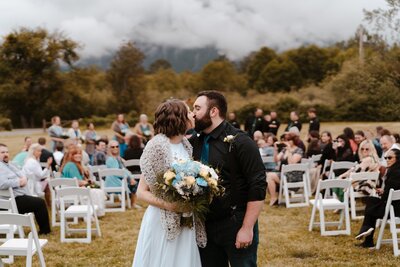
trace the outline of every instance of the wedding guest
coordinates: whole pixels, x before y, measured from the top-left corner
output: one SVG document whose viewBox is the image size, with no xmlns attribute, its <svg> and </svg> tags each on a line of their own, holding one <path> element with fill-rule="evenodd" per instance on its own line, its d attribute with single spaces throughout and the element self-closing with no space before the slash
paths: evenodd
<svg viewBox="0 0 400 267">
<path fill-rule="evenodd" d="M 91 121 L 87 125 L 87 129 L 84 134 L 86 147 L 85 148 L 86 153 L 89 155 L 90 162 L 93 162 L 93 154 L 94 154 L 97 137 L 97 134 L 95 130 L 94 125 Z"/>
<path fill-rule="evenodd" d="M 61 175 L 64 178 L 74 178 L 78 179 L 78 183 L 80 187 L 92 186 L 94 183 L 90 178 L 89 171 L 82 164 L 82 150 L 80 147 L 73 145 L 75 146 L 70 146 L 68 153 L 64 158 L 63 163 L 60 169 Z M 94 205 L 98 206 L 97 216 L 105 216 L 105 194 L 101 189 L 91 188 L 90 191 L 91 197 Z"/>
<path fill-rule="evenodd" d="M 28 154 L 28 151 L 32 143 L 32 139 L 29 137 L 25 137 L 24 140 L 24 144 L 21 150 L 12 160 L 13 164 L 15 164 L 17 167 L 22 168 L 24 164 L 26 158 Z"/>
<path fill-rule="evenodd" d="M 4 144 L 0 144 L 0 190 L 7 190 L 11 187 L 14 194 L 17 207 L 19 213 L 22 214 L 33 212 L 36 221 L 39 227 L 39 234 L 47 234 L 51 232 L 49 221 L 49 217 L 47 208 L 46 203 L 42 198 L 31 196 L 29 191 L 27 187 L 27 179 L 23 172 L 9 162 L 9 152 L 8 147 Z"/>
<path fill-rule="evenodd" d="M 346 137 L 348 140 L 350 144 L 351 149 L 354 155 L 355 154 L 357 153 L 358 146 L 355 140 L 355 136 L 353 131 L 350 127 L 346 127 L 345 129 L 344 127 L 343 133 Z"/>
<path fill-rule="evenodd" d="M 300 132 L 302 128 L 302 123 L 300 122 L 298 113 L 296 111 L 292 111 L 291 113 L 290 111 L 290 121 L 289 121 L 287 126 L 285 130 L 285 132 L 288 132 L 292 127 L 296 127 L 299 131 Z"/>
<path fill-rule="evenodd" d="M 275 161 L 276 163 L 280 162 L 282 164 L 280 166 L 284 165 L 300 163 L 303 156 L 303 150 L 296 145 L 298 137 L 295 133 L 288 133 L 285 137 L 285 146 L 281 152 L 277 153 L 278 148 L 276 142 L 274 147 L 275 151 Z M 276 190 L 277 187 L 280 183 L 280 173 L 274 172 L 268 172 L 267 175 L 268 192 L 270 193 L 270 206 L 276 205 L 278 202 L 278 194 Z M 288 182 L 297 182 L 302 180 L 303 172 L 301 171 L 293 171 L 286 174 Z"/>
<path fill-rule="evenodd" d="M 32 179 L 33 187 L 33 194 L 40 197 L 45 196 L 46 201 L 49 207 L 51 203 L 50 196 L 50 191 L 48 185 L 48 179 L 50 175 L 51 169 L 51 165 L 53 161 L 52 157 L 47 158 L 47 167 L 42 170 L 42 168 L 39 161 L 41 156 L 43 147 L 40 144 L 36 143 L 30 146 L 27 157 L 23 166 L 23 170 L 28 177 L 29 175 L 29 179 Z"/>
<path fill-rule="evenodd" d="M 113 122 L 111 128 L 115 134 L 114 139 L 118 141 L 120 148 L 120 155 L 122 156 L 126 148 L 125 140 L 124 138 L 126 134 L 130 131 L 130 128 L 127 122 L 125 121 L 124 114 L 118 114 L 117 117 L 116 121 Z"/>
<path fill-rule="evenodd" d="M 277 113 L 275 111 L 271 111 L 270 114 L 271 118 L 271 122 L 268 126 L 269 133 L 270 132 L 276 136 L 277 136 L 278 131 L 280 126 L 280 122 L 277 117 Z"/>
<path fill-rule="evenodd" d="M 308 116 L 310 121 L 309 124 L 309 132 L 314 131 L 318 133 L 319 133 L 320 127 L 320 122 L 318 116 L 317 118 L 317 113 L 315 108 L 311 108 L 309 109 L 308 110 Z"/>
<path fill-rule="evenodd" d="M 137 182 L 131 178 L 132 174 L 125 168 L 120 156 L 119 149 L 119 145 L 117 141 L 111 140 L 109 143 L 109 155 L 106 161 L 107 168 L 114 168 L 121 169 L 125 170 L 125 174 L 128 179 L 128 187 L 131 194 L 131 206 L 134 208 L 139 209 L 142 207 L 136 204 L 137 195 L 136 197 L 137 186 Z M 105 180 L 105 187 L 121 187 L 123 177 L 115 176 L 107 176 Z"/>
<path fill-rule="evenodd" d="M 146 114 L 141 114 L 139 118 L 139 121 L 135 126 L 133 130 L 133 133 L 137 134 L 140 138 L 141 137 L 145 145 L 154 135 L 154 130 L 152 124 L 151 125 L 148 121 L 148 118 Z"/>
<path fill-rule="evenodd" d="M 59 116 L 53 116 L 51 120 L 52 124 L 53 125 L 48 128 L 48 133 L 50 137 L 51 141 L 50 146 L 51 151 L 53 151 L 54 153 L 57 143 L 64 143 L 63 134 L 63 130 L 61 126 L 61 121 Z"/>
<path fill-rule="evenodd" d="M 51 169 L 51 171 L 56 171 L 56 163 L 55 159 L 53 155 L 53 153 L 46 149 L 46 138 L 42 137 L 40 137 L 39 139 L 38 137 L 38 142 L 42 147 L 41 155 L 39 161 L 42 162 L 47 162 L 49 158 L 52 158 Z"/>
<path fill-rule="evenodd" d="M 64 147 L 63 143 L 58 143 L 56 147 L 56 149 L 54 153 L 53 154 L 54 159 L 57 165 L 57 166 L 61 167 L 61 162 L 64 156 L 63 149 L 64 151 Z"/>
<path fill-rule="evenodd" d="M 396 149 L 392 149 L 387 152 L 386 156 L 387 162 L 387 171 L 384 179 L 384 185 L 381 189 L 377 189 L 377 192 L 380 197 L 371 197 L 367 198 L 367 201 L 364 214 L 364 219 L 359 233 L 356 237 L 356 239 L 360 239 L 365 238 L 365 240 L 358 246 L 366 248 L 373 248 L 374 246 L 373 237 L 375 229 L 377 219 L 383 218 L 389 194 L 390 189 L 400 190 L 400 150 Z M 394 208 L 395 216 L 400 216 L 400 201 L 393 201 L 392 204 Z"/>
<path fill-rule="evenodd" d="M 308 158 L 314 155 L 318 155 L 322 153 L 320 146 L 319 133 L 316 131 L 310 131 L 308 135 L 308 140 L 307 140 L 309 144 L 307 148 L 306 157 Z"/>
<path fill-rule="evenodd" d="M 228 115 L 228 122 L 232 124 L 232 126 L 234 126 L 236 128 L 240 129 L 240 125 L 237 120 L 236 118 L 236 114 L 234 112 L 230 112 Z"/>
<path fill-rule="evenodd" d="M 126 160 L 135 159 L 140 159 L 141 156 L 143 152 L 143 148 L 144 146 L 141 139 L 138 135 L 133 134 L 129 139 L 128 147 L 126 150 L 123 158 Z M 138 166 L 131 166 L 126 168 L 132 173 L 140 173 L 140 167 Z"/>
<path fill-rule="evenodd" d="M 107 144 L 109 143 L 102 139 L 96 141 L 96 145 L 95 150 L 93 156 L 93 160 L 92 165 L 104 165 L 106 164 Z"/>
<path fill-rule="evenodd" d="M 74 141 L 74 144 L 79 144 L 82 137 L 82 136 L 81 132 L 79 128 L 79 122 L 77 120 L 73 120 L 71 124 L 71 128 L 68 130 L 67 134 L 70 139 Z"/>
<path fill-rule="evenodd" d="M 370 140 L 365 140 L 360 143 L 358 153 L 358 157 L 361 162 L 341 175 L 337 178 L 348 178 L 352 172 L 379 172 L 380 167 L 379 158 L 376 151 L 372 141 Z M 375 194 L 375 189 L 378 185 L 374 182 L 368 181 L 363 181 L 360 183 L 354 183 L 352 184 L 356 192 L 359 192 L 369 196 Z"/>
</svg>

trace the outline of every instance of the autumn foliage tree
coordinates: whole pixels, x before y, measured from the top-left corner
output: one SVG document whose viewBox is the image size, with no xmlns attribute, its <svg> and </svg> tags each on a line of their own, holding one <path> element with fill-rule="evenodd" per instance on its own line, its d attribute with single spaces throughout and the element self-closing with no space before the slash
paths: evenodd
<svg viewBox="0 0 400 267">
<path fill-rule="evenodd" d="M 3 108 L 14 121 L 19 121 L 23 127 L 33 126 L 36 121 L 41 119 L 41 109 L 63 86 L 63 82 L 60 75 L 60 64 L 62 63 L 70 67 L 79 58 L 76 52 L 78 44 L 59 33 L 50 33 L 46 30 L 41 28 L 33 29 L 21 28 L 5 36 L 4 41 L 0 46 L 0 101 Z"/>
</svg>

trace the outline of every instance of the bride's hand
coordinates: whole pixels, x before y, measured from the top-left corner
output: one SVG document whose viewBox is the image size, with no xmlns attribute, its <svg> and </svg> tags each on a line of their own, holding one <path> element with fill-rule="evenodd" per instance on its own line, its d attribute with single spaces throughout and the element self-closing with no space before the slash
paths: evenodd
<svg viewBox="0 0 400 267">
<path fill-rule="evenodd" d="M 165 205 L 165 209 L 174 212 L 181 213 L 190 212 L 192 211 L 190 207 L 188 206 L 184 206 L 176 202 L 170 203 L 172 202 L 166 202 Z"/>
</svg>

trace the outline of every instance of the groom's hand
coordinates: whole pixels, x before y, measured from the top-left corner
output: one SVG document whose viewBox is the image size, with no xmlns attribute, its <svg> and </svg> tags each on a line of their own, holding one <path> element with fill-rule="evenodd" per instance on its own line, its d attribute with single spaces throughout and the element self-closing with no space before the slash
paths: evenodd
<svg viewBox="0 0 400 267">
<path fill-rule="evenodd" d="M 253 228 L 246 227 L 242 226 L 237 234 L 236 239 L 235 245 L 237 249 L 239 249 L 246 248 L 252 244 L 253 236 Z"/>
</svg>

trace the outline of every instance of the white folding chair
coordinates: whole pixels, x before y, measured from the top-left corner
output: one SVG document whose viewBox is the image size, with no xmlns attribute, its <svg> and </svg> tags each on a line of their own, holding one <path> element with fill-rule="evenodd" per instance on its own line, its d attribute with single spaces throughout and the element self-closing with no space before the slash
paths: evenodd
<svg viewBox="0 0 400 267">
<path fill-rule="evenodd" d="M 89 165 L 88 167 L 91 179 L 91 180 L 95 182 L 99 185 L 101 184 L 101 182 L 99 178 L 98 171 L 101 170 L 105 169 L 108 167 L 105 165 Z M 96 175 L 97 173 L 97 177 Z"/>
<path fill-rule="evenodd" d="M 9 189 L 1 190 L 0 191 L 0 199 L 11 200 L 12 212 L 17 214 L 19 213 L 18 210 L 15 200 L 15 196 L 12 188 L 10 187 Z M 17 227 L 18 229 L 18 233 L 20 237 L 20 238 L 24 238 L 24 232 L 22 228 L 23 227 Z"/>
<path fill-rule="evenodd" d="M 398 246 L 398 236 L 396 236 L 400 233 L 400 229 L 396 227 L 400 222 L 400 218 L 396 216 L 394 212 L 393 201 L 400 201 L 400 190 L 396 190 L 390 189 L 388 198 L 385 209 L 385 213 L 383 219 L 377 221 L 377 228 L 380 226 L 376 248 L 377 250 L 380 249 L 382 243 L 383 244 L 392 243 L 393 247 L 394 256 L 399 256 L 400 252 Z M 392 238 L 390 239 L 383 239 L 384 230 L 387 224 L 391 225 L 390 226 L 390 230 Z"/>
<path fill-rule="evenodd" d="M 57 194 L 57 189 L 65 187 L 79 187 L 77 179 L 63 178 L 57 178 L 49 180 L 49 186 L 51 194 L 51 216 L 52 226 L 59 226 L 60 224 L 57 220 L 57 213 L 59 216 L 60 212 L 60 203 L 59 198 Z M 70 204 L 74 204 L 76 201 L 76 197 L 71 197 L 69 200 L 65 199 L 65 203 L 66 202 Z M 73 223 L 77 223 L 77 219 L 75 219 Z"/>
<path fill-rule="evenodd" d="M 60 226 L 60 230 L 61 242 L 72 242 L 91 243 L 92 232 L 96 232 L 97 236 L 101 237 L 101 233 L 97 215 L 97 211 L 98 207 L 93 204 L 89 188 L 78 188 L 70 187 L 68 188 L 63 188 L 57 189 L 57 194 L 60 199 Z M 83 218 L 86 222 L 86 228 L 75 228 L 73 229 L 68 227 L 67 218 Z M 67 209 L 65 203 L 66 198 L 69 199 L 74 196 L 78 198 L 78 204 L 70 205 Z M 71 233 L 86 233 L 86 238 L 66 238 L 66 234 L 70 234 Z M 92 223 L 93 219 L 96 227 L 92 229 Z"/>
<path fill-rule="evenodd" d="M 267 163 L 275 163 L 274 156 L 262 156 L 262 160 L 264 164 Z"/>
<path fill-rule="evenodd" d="M 105 211 L 108 212 L 124 212 L 127 205 L 129 209 L 131 206 L 129 192 L 127 181 L 126 173 L 124 169 L 109 168 L 107 169 L 101 169 L 97 172 L 99 172 L 99 177 L 101 184 L 101 188 L 106 195 L 109 196 L 109 200 L 105 201 L 106 206 Z M 112 176 L 123 177 L 121 180 L 121 186 L 115 187 L 105 187 L 105 180 L 107 176 Z M 114 196 L 116 193 L 120 194 L 120 204 L 114 202 Z"/>
<path fill-rule="evenodd" d="M 316 155 L 312 155 L 311 158 L 315 164 L 320 161 L 320 160 L 322 156 L 322 154 L 318 154 Z"/>
<path fill-rule="evenodd" d="M 332 180 L 320 180 L 318 184 L 315 200 L 310 200 L 310 202 L 313 206 L 311 217 L 309 225 L 309 231 L 313 231 L 312 230 L 314 226 L 320 226 L 321 235 L 324 236 L 337 235 L 341 234 L 350 235 L 350 221 L 348 199 L 349 195 L 348 191 L 351 186 L 350 180 L 336 179 Z M 327 192 L 333 188 L 340 188 L 345 190 L 344 198 L 343 202 L 335 198 L 327 198 Z M 325 210 L 342 210 L 341 212 L 339 221 L 333 221 L 329 222 L 325 221 Z M 320 221 L 315 223 L 315 214 L 318 209 L 320 216 Z M 327 226 L 338 226 L 338 230 L 329 230 L 326 229 Z M 345 218 L 345 222 L 346 228 L 343 230 L 339 230 L 342 226 L 343 222 L 343 217 Z M 322 196 L 321 190 L 325 190 L 325 196 Z"/>
<path fill-rule="evenodd" d="M 346 170 L 346 171 L 350 169 L 356 165 L 357 163 L 358 162 L 343 161 L 337 162 L 333 161 L 331 164 L 329 174 L 328 179 L 335 179 L 336 177 L 334 171 L 337 170 Z"/>
<path fill-rule="evenodd" d="M 16 225 L 4 224 L 3 225 L 0 221 L 0 243 L 3 243 L 10 239 L 14 238 L 14 234 L 17 232 L 18 228 Z M 18 210 L 15 209 L 11 198 L 7 199 L 0 199 L 0 213 L 11 213 L 18 214 Z M 3 259 L 4 264 L 5 263 L 10 264 L 14 262 L 14 257 L 13 255 L 9 255 L 8 259 Z M 23 235 L 19 237 L 23 238 Z M 1 263 L 1 258 L 0 261 Z"/>
<path fill-rule="evenodd" d="M 279 195 L 278 204 L 283 203 L 283 198 L 285 198 L 285 203 L 287 208 L 296 207 L 303 207 L 309 205 L 309 185 L 310 181 L 309 174 L 309 166 L 306 164 L 292 164 L 288 165 L 282 165 L 280 181 Z M 292 171 L 303 171 L 302 181 L 296 182 L 288 182 L 286 174 Z M 291 194 L 289 189 L 294 189 L 301 192 L 300 194 Z"/>
<path fill-rule="evenodd" d="M 354 220 L 361 219 L 365 216 L 357 216 L 357 211 L 364 210 L 365 206 L 356 206 L 356 201 L 357 197 L 358 199 L 367 197 L 368 196 L 360 192 L 356 192 L 353 186 L 351 186 L 350 191 L 350 199 L 351 219 Z M 350 174 L 349 178 L 353 185 L 356 181 L 358 183 L 362 182 L 366 182 L 369 181 L 375 184 L 376 184 L 377 181 L 379 177 L 379 172 L 364 172 L 354 173 L 354 172 Z"/>
<path fill-rule="evenodd" d="M 135 167 L 135 166 L 140 168 L 140 159 L 131 159 L 129 160 L 125 160 L 123 163 L 126 168 L 131 167 Z M 141 174 L 139 173 L 134 173 L 131 178 L 137 180 L 137 181 L 141 179 L 140 178 Z"/>
<path fill-rule="evenodd" d="M 32 257 L 37 251 L 40 263 L 40 266 L 45 267 L 45 262 L 44 257 L 42 251 L 42 247 L 47 244 L 47 239 L 39 239 L 38 236 L 32 213 L 26 215 L 14 214 L 11 213 L 7 214 L 0 214 L 0 221 L 5 224 L 16 225 L 22 227 L 29 227 L 30 231 L 27 238 L 13 238 L 9 239 L 4 243 L 0 247 L 0 255 L 11 256 L 9 255 L 18 256 L 26 256 L 26 266 L 32 266 Z"/>
</svg>

